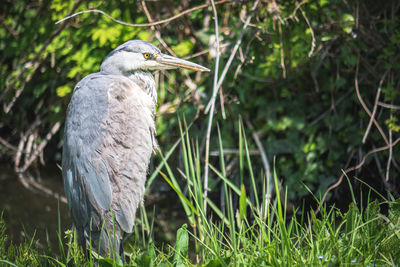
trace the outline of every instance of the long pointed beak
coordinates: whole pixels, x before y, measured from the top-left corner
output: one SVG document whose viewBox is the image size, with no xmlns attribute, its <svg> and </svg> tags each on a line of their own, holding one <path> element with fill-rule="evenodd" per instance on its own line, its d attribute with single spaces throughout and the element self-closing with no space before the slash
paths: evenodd
<svg viewBox="0 0 400 267">
<path fill-rule="evenodd" d="M 167 55 L 163 54 L 161 54 L 154 59 L 161 65 L 166 68 L 183 68 L 198 71 L 204 72 L 208 72 L 211 70 L 207 68 L 202 66 L 182 59 Z"/>
</svg>

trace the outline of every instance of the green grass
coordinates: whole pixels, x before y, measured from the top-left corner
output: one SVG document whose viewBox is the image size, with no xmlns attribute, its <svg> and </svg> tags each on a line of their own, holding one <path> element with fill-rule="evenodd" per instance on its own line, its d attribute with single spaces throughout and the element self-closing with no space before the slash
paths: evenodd
<svg viewBox="0 0 400 267">
<path fill-rule="evenodd" d="M 286 194 L 278 194 L 271 200 L 265 197 L 268 190 L 269 181 L 255 177 L 242 124 L 239 137 L 241 151 L 239 158 L 240 179 L 237 184 L 228 177 L 225 171 L 226 162 L 221 152 L 218 166 L 210 165 L 211 175 L 222 185 L 224 206 L 217 203 L 211 198 L 205 198 L 203 194 L 202 172 L 204 166 L 200 158 L 198 141 L 190 139 L 189 132 L 185 124 L 181 129 L 181 142 L 183 169 L 178 171 L 172 169 L 167 161 L 177 146 L 173 147 L 165 156 L 160 152 L 161 162 L 156 171 L 170 186 L 177 194 L 187 217 L 188 225 L 184 225 L 177 231 L 175 245 L 156 246 L 153 231 L 154 221 L 150 221 L 146 210 L 142 207 L 138 213 L 134 234 L 125 243 L 125 250 L 129 257 L 128 266 L 241 266 L 393 266 L 400 263 L 400 200 L 384 199 L 371 201 L 370 193 L 357 204 L 352 192 L 353 201 L 345 212 L 333 207 L 323 206 L 318 214 L 300 209 L 289 211 L 286 207 Z M 39 249 L 34 236 L 21 245 L 10 244 L 5 233 L 5 223 L 0 219 L 0 266 L 93 266 L 94 262 L 99 262 L 99 266 L 121 266 L 111 259 L 98 259 L 93 255 L 87 259 L 77 244 L 73 232 L 69 231 L 63 233 L 59 225 L 58 234 L 59 240 L 59 248 L 54 250 L 49 247 Z M 277 184 L 277 175 L 275 171 L 273 177 L 276 191 L 279 191 Z M 222 139 L 218 131 L 219 148 L 222 153 Z M 205 204 L 209 213 L 204 214 Z M 149 188 L 154 179 L 149 179 Z M 187 189 L 183 190 L 183 185 L 187 185 Z M 385 212 L 380 211 L 384 205 Z M 369 203 L 364 206 L 360 203 Z"/>
</svg>

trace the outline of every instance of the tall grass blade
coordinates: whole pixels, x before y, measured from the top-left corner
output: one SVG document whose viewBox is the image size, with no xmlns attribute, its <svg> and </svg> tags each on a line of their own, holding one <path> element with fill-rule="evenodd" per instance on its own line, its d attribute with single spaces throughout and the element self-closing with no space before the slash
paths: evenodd
<svg viewBox="0 0 400 267">
<path fill-rule="evenodd" d="M 61 260 L 65 260 L 65 252 L 63 244 L 62 232 L 61 227 L 61 221 L 60 208 L 59 201 L 57 201 L 57 235 L 59 250 L 60 255 L 61 259 Z"/>
<path fill-rule="evenodd" d="M 241 132 L 243 135 L 244 146 L 246 154 L 247 166 L 249 171 L 250 179 L 252 184 L 254 195 L 255 200 L 255 204 L 257 208 L 260 208 L 259 204 L 258 193 L 258 192 L 254 175 L 253 171 L 253 167 L 251 163 L 250 155 L 247 142 L 247 138 L 246 138 L 244 126 L 242 120 L 240 120 L 240 127 L 242 128 Z"/>
<path fill-rule="evenodd" d="M 18 267 L 18 266 L 11 262 L 6 260 L 1 260 L 0 258 L 0 263 L 3 263 L 9 265 L 9 266 Z"/>
<path fill-rule="evenodd" d="M 190 223 L 193 227 L 196 223 L 196 220 L 194 215 L 198 215 L 197 209 L 195 213 L 194 210 L 193 212 L 194 206 L 189 206 L 188 203 L 190 203 L 186 197 L 182 198 L 180 198 L 180 200 L 187 216 Z M 169 176 L 172 179 L 168 179 L 166 175 L 162 176 L 164 179 L 167 178 L 167 183 L 169 184 L 171 183 L 175 192 L 179 191 L 181 193 L 177 195 L 180 196 L 184 196 L 181 189 L 180 188 L 179 184 L 173 174 L 173 173 L 164 157 L 163 157 L 161 153 L 162 160 L 165 161 L 165 167 L 167 171 Z M 157 171 L 161 172 L 160 170 Z"/>
<path fill-rule="evenodd" d="M 220 173 L 215 167 L 210 164 L 209 165 L 210 169 L 214 171 L 214 173 L 218 175 L 240 198 L 241 193 L 241 189 L 240 189 L 234 184 Z M 252 202 L 247 198 L 246 197 L 246 201 L 249 206 L 253 209 L 255 209 L 255 208 Z"/>
<path fill-rule="evenodd" d="M 347 175 L 344 171 L 343 169 L 342 171 L 343 173 L 346 178 L 347 182 L 348 182 L 350 191 L 351 193 L 352 201 L 355 203 L 357 203 L 353 189 L 350 181 Z"/>
<path fill-rule="evenodd" d="M 198 211 L 196 209 L 192 204 L 183 194 L 179 188 L 175 187 L 175 186 L 171 181 L 163 172 L 159 171 L 160 174 L 164 179 L 170 186 L 178 195 L 182 201 L 184 201 L 187 206 L 197 215 L 198 215 Z"/>
<path fill-rule="evenodd" d="M 291 250 L 289 246 L 289 240 L 288 238 L 286 226 L 285 227 L 284 213 L 282 209 L 282 203 L 280 198 L 277 175 L 275 165 L 275 157 L 274 160 L 274 179 L 276 196 L 277 203 L 278 217 L 277 215 L 279 229 L 280 229 L 281 238 L 283 242 L 282 245 L 282 254 L 289 258 L 290 258 Z"/>
<path fill-rule="evenodd" d="M 243 220 L 246 218 L 247 213 L 247 209 L 246 200 L 247 200 L 246 191 L 244 184 L 242 184 L 241 187 L 241 192 L 239 200 L 239 209 L 240 219 Z"/>
</svg>

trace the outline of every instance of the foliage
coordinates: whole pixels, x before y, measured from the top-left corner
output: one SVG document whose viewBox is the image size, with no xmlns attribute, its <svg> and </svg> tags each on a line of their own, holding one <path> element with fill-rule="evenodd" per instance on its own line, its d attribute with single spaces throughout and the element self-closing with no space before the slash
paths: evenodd
<svg viewBox="0 0 400 267">
<path fill-rule="evenodd" d="M 8 244 L 8 238 L 6 234 L 6 228 L 2 216 L 0 216 L 0 262 L 2 265 L 5 264 L 12 266 L 17 266 L 40 265 L 40 260 L 37 249 L 38 249 L 33 238 L 32 240 L 28 240 L 24 243 L 19 245 Z"/>
<path fill-rule="evenodd" d="M 400 26 L 396 16 L 400 7 L 397 2 L 319 0 L 301 1 L 260 1 L 223 83 L 212 130 L 210 164 L 206 166 L 204 160 L 205 131 L 207 123 L 205 107 L 211 97 L 213 75 L 188 72 L 160 72 L 155 75 L 159 87 L 157 123 L 158 137 L 161 149 L 154 162 L 157 167 L 146 185 L 149 190 L 155 178 L 165 180 L 178 195 L 189 223 L 177 231 L 175 245 L 157 246 L 153 236 L 153 223 L 149 222 L 146 210 L 142 209 L 135 232 L 126 248 L 130 255 L 130 266 L 219 266 L 302 265 L 306 266 L 367 265 L 399 265 L 399 228 L 400 200 L 394 201 L 399 177 L 398 145 L 389 151 L 383 149 L 363 162 L 364 157 L 373 149 L 390 145 L 399 135 L 399 56 Z M 216 55 L 214 22 L 208 7 L 153 27 L 126 27 L 98 14 L 83 14 L 64 23 L 54 24 L 72 10 L 101 9 L 115 18 L 132 23 L 144 23 L 148 21 L 143 2 L 153 20 L 164 19 L 205 2 L 167 0 L 168 8 L 164 8 L 158 1 L 31 1 L 15 0 L 5 2 L 1 8 L 0 49 L 0 101 L 4 109 L 0 120 L 0 151 L 2 159 L 13 158 L 16 171 L 43 157 L 48 161 L 59 161 L 61 157 L 62 134 L 55 125 L 63 122 L 66 108 L 76 83 L 87 74 L 97 71 L 102 60 L 114 47 L 129 39 L 143 39 L 159 45 L 158 35 L 177 56 L 186 57 L 198 52 L 205 52 L 192 60 L 213 69 Z M 59 251 L 38 249 L 34 236 L 21 245 L 11 244 L 6 237 L 4 223 L 0 219 L 0 264 L 12 265 L 92 266 L 97 259 L 92 255 L 88 260 L 77 245 L 72 232 L 67 232 L 66 242 L 59 227 Z M 322 205 L 319 215 L 308 208 L 296 209 L 292 204 L 313 192 L 317 196 L 336 180 L 342 169 L 360 164 L 364 165 L 356 171 L 357 176 L 372 183 L 377 190 L 368 191 L 351 173 L 347 176 L 352 200 L 347 212 Z M 217 5 L 221 49 L 219 74 L 224 68 L 255 1 L 230 1 Z M 251 153 L 261 151 L 255 141 L 246 138 L 246 134 L 253 134 L 260 138 L 269 160 L 275 158 L 276 174 L 269 176 L 260 157 Z M 119 266 L 111 259 L 99 259 L 101 266 Z M 203 184 L 204 167 L 210 167 L 208 186 Z M 380 203 L 372 201 L 384 191 L 389 196 Z M 176 113 L 183 114 L 190 124 L 190 135 L 186 121 L 181 124 Z M 273 198 L 269 193 L 272 186 L 278 194 Z M 236 148 L 233 153 L 225 152 L 224 148 Z M 367 110 L 374 115 L 374 123 Z"/>
<path fill-rule="evenodd" d="M 369 194 L 366 200 L 366 206 L 353 202 L 345 213 L 335 207 L 327 208 L 325 204 L 321 208 L 319 214 L 298 209 L 292 211 L 287 208 L 286 201 L 277 194 L 275 199 L 264 198 L 257 204 L 250 196 L 250 192 L 243 196 L 243 191 L 224 174 L 224 168 L 212 167 L 213 172 L 218 174 L 220 181 L 225 189 L 223 197 L 226 201 L 223 210 L 219 210 L 217 203 L 201 194 L 201 189 L 197 183 L 197 177 L 202 171 L 202 166 L 198 165 L 198 149 L 186 128 L 182 133 L 181 143 L 185 148 L 195 147 L 194 151 L 187 149 L 182 156 L 187 168 L 179 177 L 163 175 L 172 185 L 182 179 L 187 181 L 189 194 L 186 198 L 180 188 L 174 187 L 177 192 L 183 206 L 189 207 L 188 220 L 191 226 L 184 225 L 177 231 L 175 245 L 168 244 L 167 247 L 156 247 L 153 241 L 153 223 L 148 220 L 146 210 L 142 208 L 135 227 L 135 234 L 142 233 L 124 246 L 129 257 L 126 266 L 140 266 L 144 267 L 159 266 L 330 266 L 346 265 L 351 266 L 393 266 L 400 263 L 400 250 L 394 249 L 400 246 L 399 220 L 400 208 L 400 200 L 392 200 L 372 201 Z M 6 245 L 7 239 L 4 233 L 4 224 L 0 219 L 0 262 L 12 266 L 19 263 L 23 255 L 29 255 L 29 259 L 35 259 L 28 265 L 67 266 L 94 266 L 95 261 L 100 266 L 122 266 L 110 258 L 97 259 L 90 251 L 87 258 L 77 245 L 72 232 L 66 232 L 67 245 L 64 249 L 62 243 L 57 257 L 54 252 L 48 252 L 44 255 L 36 247 L 32 248 L 24 246 L 19 250 L 12 249 L 12 245 L 7 249 Z M 239 214 L 234 208 L 235 198 L 245 199 L 238 208 L 249 212 Z M 213 219 L 207 218 L 204 213 L 204 199 L 213 212 Z M 243 164 L 252 169 L 252 163 L 244 158 Z M 276 171 L 273 176 L 274 183 L 278 192 Z M 224 166 L 225 161 L 222 155 L 219 160 L 220 166 Z M 380 211 L 383 206 L 388 206 L 388 212 Z M 164 169 L 169 170 L 168 162 L 164 161 Z M 245 141 L 243 151 L 249 151 Z M 254 188 L 256 196 L 258 189 Z"/>
<path fill-rule="evenodd" d="M 236 148 L 239 136 L 237 120 L 239 116 L 253 125 L 265 148 L 270 160 L 275 156 L 280 178 L 291 202 L 308 195 L 303 183 L 316 194 L 324 192 L 337 178 L 345 167 L 358 164 L 368 150 L 386 145 L 398 137 L 399 127 L 399 54 L 400 26 L 394 15 L 399 6 L 395 0 L 378 3 L 373 1 L 355 2 L 318 0 L 297 2 L 283 1 L 261 1 L 250 26 L 244 34 L 242 43 L 222 86 L 223 105 L 217 104 L 216 120 L 220 124 L 224 148 Z M 158 44 L 154 30 L 148 27 L 129 27 L 114 22 L 99 14 L 84 14 L 67 21 L 64 26 L 55 22 L 63 18 L 79 3 L 75 11 L 90 9 L 101 9 L 115 18 L 132 23 L 148 22 L 142 3 L 127 1 L 30 1 L 17 0 L 4 3 L 1 15 L 3 26 L 0 30 L 0 83 L 3 90 L 0 97 L 4 111 L 1 117 L 0 132 L 3 141 L 0 150 L 4 159 L 12 157 L 18 170 L 31 154 L 38 160 L 42 153 L 41 146 L 48 134 L 55 135 L 47 146 L 46 161 L 59 161 L 61 157 L 62 132 L 51 132 L 52 126 L 64 120 L 66 108 L 75 84 L 87 74 L 97 71 L 102 60 L 110 50 L 128 39 L 143 39 Z M 157 125 L 159 145 L 167 151 L 180 135 L 176 113 L 184 114 L 193 125 L 193 135 L 200 139 L 199 149 L 203 152 L 206 121 L 204 109 L 211 95 L 212 75 L 201 75 L 188 72 L 181 74 L 172 71 L 157 73 L 159 89 Z M 192 60 L 212 68 L 215 61 L 215 35 L 213 21 L 208 9 L 201 9 L 153 28 L 159 31 L 164 42 L 179 56 L 183 57 L 210 48 L 210 53 Z M 222 47 L 221 62 L 226 62 L 243 28 L 243 22 L 254 2 L 234 2 L 217 5 L 221 45 L 228 44 Z M 374 159 L 366 161 L 358 175 L 374 184 L 395 194 L 398 177 L 398 147 L 394 147 L 389 160 L 387 152 L 378 153 Z M 184 1 L 168 0 L 169 9 L 163 9 L 158 2 L 145 2 L 153 20 L 168 18 L 182 10 L 201 5 L 203 1 Z M 375 118 L 383 129 L 387 143 L 373 124 L 364 144 L 362 140 L 370 121 L 355 92 L 356 81 L 365 104 L 372 113 L 378 86 L 381 87 L 380 105 L 376 106 Z M 260 178 L 263 171 L 261 158 L 253 158 L 255 176 Z M 233 168 L 230 179 L 242 179 L 243 170 Z M 239 155 L 231 154 L 226 156 L 233 167 L 237 165 Z M 219 175 L 212 172 L 209 185 L 213 190 Z M 176 165 L 171 167 L 174 173 L 182 163 L 177 155 L 173 155 Z M 211 139 L 211 151 L 219 146 L 215 137 Z M 246 189 L 252 186 L 251 181 L 245 177 L 244 185 Z M 258 147 L 249 139 L 249 149 L 254 151 Z M 260 186 L 262 179 L 257 177 L 255 183 Z M 220 73 L 226 64 L 220 64 Z M 385 173 L 391 178 L 386 182 Z M 216 157 L 210 161 L 215 165 Z M 198 159 L 203 160 L 201 152 Z"/>
</svg>

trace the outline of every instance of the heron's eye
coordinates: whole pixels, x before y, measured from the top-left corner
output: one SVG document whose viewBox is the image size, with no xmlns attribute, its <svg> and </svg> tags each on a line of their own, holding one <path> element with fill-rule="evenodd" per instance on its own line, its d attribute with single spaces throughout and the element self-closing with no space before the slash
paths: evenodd
<svg viewBox="0 0 400 267">
<path fill-rule="evenodd" d="M 153 56 L 149 53 L 144 53 L 143 55 L 145 59 L 151 59 L 152 57 Z"/>
</svg>

